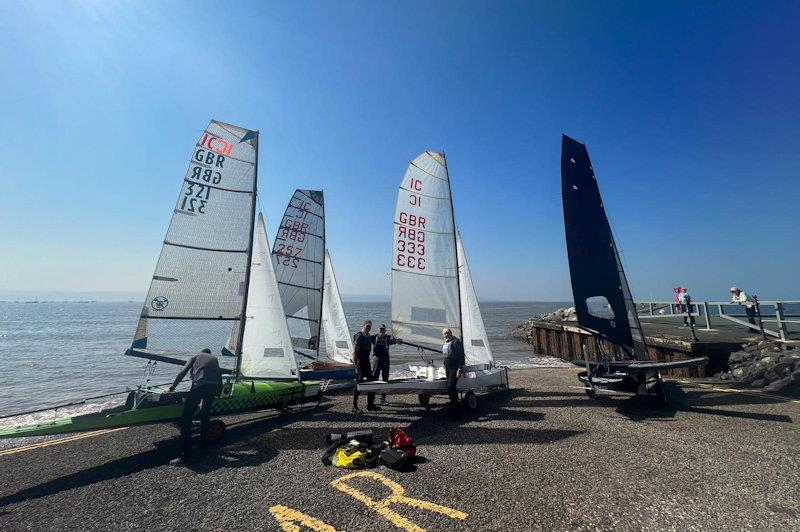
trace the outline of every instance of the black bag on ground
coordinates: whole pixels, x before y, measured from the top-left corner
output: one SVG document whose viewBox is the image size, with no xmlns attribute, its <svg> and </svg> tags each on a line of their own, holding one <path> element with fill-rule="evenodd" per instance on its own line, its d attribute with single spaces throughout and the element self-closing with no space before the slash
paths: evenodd
<svg viewBox="0 0 800 532">
<path fill-rule="evenodd" d="M 327 435 L 325 441 L 326 445 L 330 445 L 337 442 L 356 440 L 362 443 L 369 445 L 373 443 L 373 430 L 361 430 L 359 431 L 355 431 L 344 433 L 331 433 Z"/>
<path fill-rule="evenodd" d="M 387 447 L 380 452 L 379 459 L 388 467 L 394 469 L 399 469 L 405 466 L 409 463 L 409 458 L 407 453 L 403 450 Z"/>
</svg>

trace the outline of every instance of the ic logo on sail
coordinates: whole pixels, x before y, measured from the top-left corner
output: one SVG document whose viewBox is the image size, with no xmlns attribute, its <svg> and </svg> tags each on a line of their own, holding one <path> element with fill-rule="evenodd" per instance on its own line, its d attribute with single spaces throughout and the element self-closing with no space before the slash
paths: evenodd
<svg viewBox="0 0 800 532">
<path fill-rule="evenodd" d="M 200 142 L 200 145 L 219 154 L 229 156 L 231 153 L 233 148 L 233 144 L 224 140 L 207 133 L 204 134 Z"/>
<path fill-rule="evenodd" d="M 154 310 L 159 311 L 163 311 L 168 305 L 168 299 L 162 296 L 159 296 L 154 298 L 151 302 L 151 306 Z"/>
</svg>

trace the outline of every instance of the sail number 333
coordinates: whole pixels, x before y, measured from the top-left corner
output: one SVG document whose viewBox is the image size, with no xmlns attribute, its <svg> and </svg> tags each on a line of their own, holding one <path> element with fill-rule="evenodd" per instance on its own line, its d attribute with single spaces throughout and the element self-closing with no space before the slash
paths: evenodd
<svg viewBox="0 0 800 532">
<path fill-rule="evenodd" d="M 396 250 L 396 263 L 397 267 L 420 270 L 425 270 L 426 266 L 425 251 L 425 232 L 426 220 L 424 217 L 400 211 L 398 218 L 398 230 Z"/>
</svg>

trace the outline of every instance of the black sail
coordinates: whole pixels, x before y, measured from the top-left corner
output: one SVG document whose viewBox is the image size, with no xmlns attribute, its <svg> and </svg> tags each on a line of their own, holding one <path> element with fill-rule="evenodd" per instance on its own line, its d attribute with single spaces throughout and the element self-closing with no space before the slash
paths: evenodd
<svg viewBox="0 0 800 532">
<path fill-rule="evenodd" d="M 587 150 L 584 144 L 564 135 L 562 139 L 561 173 L 562 177 L 562 192 L 567 249 L 574 300 L 579 324 L 626 349 L 630 356 L 638 360 L 650 360 L 635 307 L 606 214 L 598 186 Z"/>
</svg>

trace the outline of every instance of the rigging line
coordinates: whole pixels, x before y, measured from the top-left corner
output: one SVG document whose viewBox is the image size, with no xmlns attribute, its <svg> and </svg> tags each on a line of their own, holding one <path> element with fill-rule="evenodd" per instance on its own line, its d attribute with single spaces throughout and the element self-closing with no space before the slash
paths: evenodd
<svg viewBox="0 0 800 532">
<path fill-rule="evenodd" d="M 286 319 L 293 319 L 306 321 L 308 322 L 319 323 L 320 320 L 315 320 L 315 319 L 299 317 L 292 315 L 286 315 Z"/>
<path fill-rule="evenodd" d="M 424 173 L 432 177 L 449 183 L 449 179 L 442 178 L 435 175 L 423 169 L 418 166 L 412 161 L 410 165 Z"/>
</svg>

